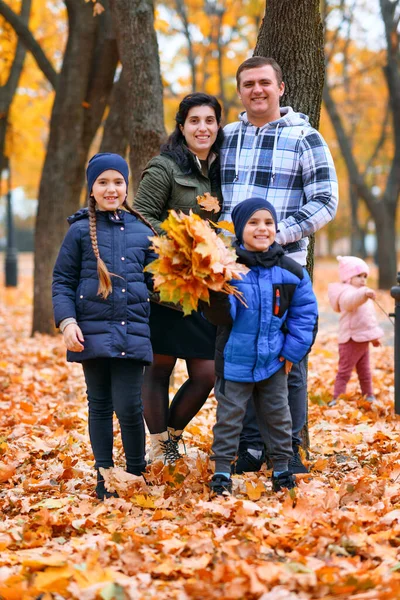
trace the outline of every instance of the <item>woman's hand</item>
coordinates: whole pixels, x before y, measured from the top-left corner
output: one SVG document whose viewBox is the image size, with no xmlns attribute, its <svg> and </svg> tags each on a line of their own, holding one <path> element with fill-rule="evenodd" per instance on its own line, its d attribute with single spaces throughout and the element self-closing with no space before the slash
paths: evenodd
<svg viewBox="0 0 400 600">
<path fill-rule="evenodd" d="M 84 338 L 81 330 L 78 325 L 74 323 L 69 323 L 71 324 L 67 325 L 63 332 L 64 343 L 69 351 L 78 352 L 82 352 L 84 349 Z"/>
<path fill-rule="evenodd" d="M 381 346 L 381 343 L 379 339 L 374 339 L 376 340 L 372 340 L 371 342 L 374 347 L 378 347 Z"/>
<path fill-rule="evenodd" d="M 293 363 L 286 359 L 282 356 L 278 359 L 282 362 L 285 361 L 285 365 L 284 366 L 285 370 L 285 374 L 289 374 L 292 368 L 293 364 Z"/>
</svg>

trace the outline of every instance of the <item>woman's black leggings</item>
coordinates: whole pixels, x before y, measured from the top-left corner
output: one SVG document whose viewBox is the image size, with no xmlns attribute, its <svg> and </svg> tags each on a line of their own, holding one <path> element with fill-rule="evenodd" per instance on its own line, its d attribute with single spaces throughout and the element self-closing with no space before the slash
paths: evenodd
<svg viewBox="0 0 400 600">
<path fill-rule="evenodd" d="M 189 378 L 180 388 L 175 395 L 169 407 L 169 389 L 170 377 L 178 358 L 170 356 L 155 354 L 152 365 L 145 368 L 142 392 L 145 419 L 150 433 L 160 433 L 166 431 L 168 427 L 178 430 L 183 430 L 203 406 L 214 385 L 215 376 L 214 361 L 195 358 L 186 359 L 186 362 Z"/>
<path fill-rule="evenodd" d="M 132 359 L 108 358 L 97 358 L 82 362 L 83 369 L 86 382 L 89 412 L 89 434 L 92 448 L 95 459 L 95 468 L 101 467 L 108 468 L 113 466 L 113 412 L 115 411 L 120 424 L 123 448 L 125 453 L 127 471 L 138 476 L 145 470 L 145 434 L 141 393 L 143 378 L 143 365 Z"/>
</svg>

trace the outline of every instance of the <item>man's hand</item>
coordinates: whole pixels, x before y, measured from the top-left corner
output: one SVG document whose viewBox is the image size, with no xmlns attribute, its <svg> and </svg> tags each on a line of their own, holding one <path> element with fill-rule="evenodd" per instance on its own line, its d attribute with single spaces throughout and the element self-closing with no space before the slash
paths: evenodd
<svg viewBox="0 0 400 600">
<path fill-rule="evenodd" d="M 367 288 L 365 293 L 367 297 L 373 299 L 373 301 L 376 297 L 376 295 L 375 291 L 369 288 Z"/>
<path fill-rule="evenodd" d="M 64 330 L 63 334 L 64 342 L 66 346 L 69 351 L 78 352 L 82 352 L 84 349 L 83 342 L 84 344 L 84 338 L 81 330 L 78 325 L 74 323 L 70 323 Z"/>
<path fill-rule="evenodd" d="M 289 374 L 292 368 L 293 364 L 293 363 L 286 359 L 282 356 L 278 359 L 282 362 L 285 361 L 285 365 L 284 366 L 285 370 L 285 374 Z"/>
<path fill-rule="evenodd" d="M 376 340 L 372 340 L 371 342 L 374 347 L 378 347 L 381 346 L 381 343 L 379 339 L 374 339 Z"/>
</svg>

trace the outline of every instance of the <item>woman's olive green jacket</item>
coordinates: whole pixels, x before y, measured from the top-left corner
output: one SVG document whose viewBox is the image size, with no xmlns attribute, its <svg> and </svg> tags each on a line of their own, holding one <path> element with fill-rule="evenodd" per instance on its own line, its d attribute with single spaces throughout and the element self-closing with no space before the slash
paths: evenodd
<svg viewBox="0 0 400 600">
<path fill-rule="evenodd" d="M 183 211 L 186 215 L 191 210 L 203 219 L 209 219 L 216 222 L 221 212 L 216 213 L 204 210 L 198 204 L 197 197 L 203 195 L 207 192 L 218 198 L 220 206 L 222 206 L 222 196 L 220 187 L 219 160 L 215 155 L 210 155 L 209 162 L 208 176 L 204 176 L 199 165 L 194 166 L 189 174 L 185 174 L 173 159 L 168 156 L 162 154 L 150 160 L 143 172 L 141 181 L 134 200 L 134 207 L 148 220 L 158 233 L 164 233 L 160 224 L 167 218 L 169 210 Z"/>
</svg>

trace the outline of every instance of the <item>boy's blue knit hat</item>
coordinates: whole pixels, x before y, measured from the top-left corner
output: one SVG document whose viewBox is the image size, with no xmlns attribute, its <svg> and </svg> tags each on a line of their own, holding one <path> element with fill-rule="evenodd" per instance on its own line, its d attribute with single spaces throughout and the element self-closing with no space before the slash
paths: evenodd
<svg viewBox="0 0 400 600">
<path fill-rule="evenodd" d="M 122 174 L 128 188 L 129 172 L 129 168 L 127 162 L 120 155 L 113 153 L 98 153 L 91 158 L 88 164 L 86 172 L 87 184 L 89 195 L 92 191 L 92 188 L 94 183 L 101 173 L 107 170 L 115 170 Z"/>
<path fill-rule="evenodd" d="M 240 243 L 244 242 L 242 238 L 244 229 L 251 216 L 258 210 L 268 210 L 271 214 L 274 221 L 276 230 L 277 230 L 277 215 L 275 209 L 271 203 L 264 199 L 255 197 L 247 199 L 239 203 L 233 210 L 231 216 L 234 226 L 237 239 Z"/>
</svg>

